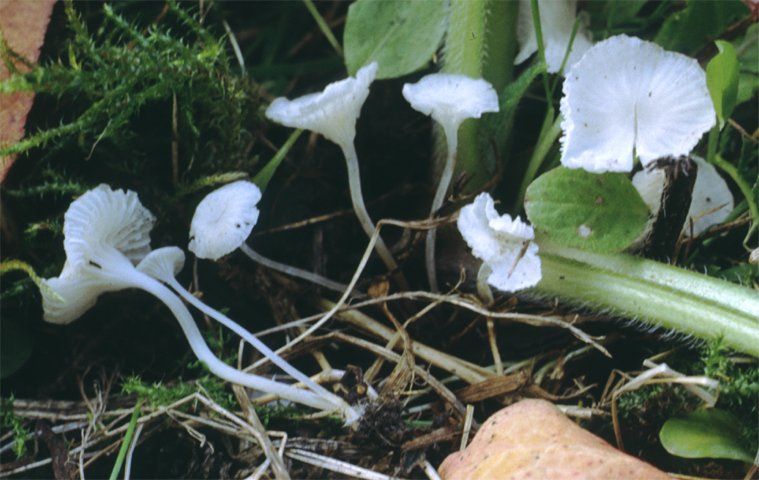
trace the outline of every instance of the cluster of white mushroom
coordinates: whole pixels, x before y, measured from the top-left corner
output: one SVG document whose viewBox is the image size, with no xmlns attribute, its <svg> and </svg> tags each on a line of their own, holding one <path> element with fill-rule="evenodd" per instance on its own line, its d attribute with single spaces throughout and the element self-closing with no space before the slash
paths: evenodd
<svg viewBox="0 0 759 480">
<path fill-rule="evenodd" d="M 360 416 L 359 411 L 287 363 L 248 331 L 224 315 L 201 302 L 174 279 L 184 264 L 184 252 L 175 246 L 151 251 L 149 236 L 155 217 L 140 204 L 136 194 L 101 185 L 74 201 L 65 215 L 64 230 L 67 261 L 60 275 L 47 281 L 58 296 L 42 293 L 46 321 L 68 324 L 90 308 L 101 293 L 129 288 L 143 289 L 167 305 L 179 322 L 196 356 L 221 378 L 322 410 L 339 412 L 349 424 Z M 706 87 L 705 74 L 696 61 L 639 39 L 620 35 L 593 45 L 583 29 L 575 38 L 570 55 L 566 53 L 575 19 L 575 1 L 541 2 L 540 19 L 553 35 L 546 39 L 549 71 L 558 71 L 565 59 L 569 59 L 561 104 L 562 121 L 561 163 L 570 168 L 583 168 L 592 172 L 631 171 L 637 158 L 645 167 L 657 157 L 688 155 L 706 130 L 715 124 L 715 112 Z M 365 207 L 361 191 L 358 155 L 354 143 L 356 122 L 377 70 L 376 62 L 360 69 L 355 77 L 332 83 L 321 92 L 290 100 L 278 97 L 267 109 L 267 117 L 283 125 L 312 130 L 339 145 L 346 160 L 353 207 L 365 233 L 372 237 L 376 227 Z M 466 242 L 484 263 L 479 276 L 501 291 L 512 292 L 536 285 L 541 280 L 541 266 L 533 228 L 519 219 L 497 214 L 491 195 L 482 193 L 460 211 L 457 225 Z M 237 181 L 210 193 L 198 206 L 191 225 L 189 249 L 198 257 L 216 260 L 238 248 L 255 260 L 340 291 L 343 285 L 263 258 L 244 243 L 258 219 L 259 189 L 251 182 Z M 460 75 L 432 74 L 403 87 L 403 95 L 414 108 L 438 121 L 447 137 L 447 158 L 429 211 L 433 217 L 444 202 L 454 170 L 459 126 L 465 119 L 500 110 L 498 96 L 489 82 Z M 302 389 L 234 369 L 216 358 L 207 346 L 182 299 L 235 332 L 283 370 L 306 386 Z M 721 220 L 732 210 L 733 199 L 724 181 L 708 163 L 696 158 L 699 166 L 691 208 L 692 230 L 695 235 Z M 659 207 L 663 178 L 655 171 L 643 170 L 632 180 L 654 213 Z M 527 14 L 530 0 L 523 0 L 520 11 L 521 62 L 536 50 L 536 40 Z M 430 287 L 437 289 L 435 269 L 435 229 L 427 236 L 426 261 Z M 380 237 L 375 249 L 390 271 L 398 273 L 398 265 Z"/>
<path fill-rule="evenodd" d="M 51 291 L 42 290 L 44 318 L 48 322 L 66 324 L 78 318 L 94 305 L 101 294 L 131 288 L 144 290 L 164 303 L 177 319 L 196 357 L 204 363 L 212 373 L 228 381 L 327 412 L 337 412 L 349 425 L 360 417 L 360 411 L 308 377 L 283 359 L 252 334 L 235 322 L 199 300 L 178 283 L 175 277 L 183 267 L 185 255 L 178 247 L 164 247 L 151 251 L 149 234 L 156 219 L 141 203 L 134 191 L 112 190 L 108 185 L 99 185 L 72 202 L 64 217 L 64 249 L 68 258 L 59 277 L 46 279 Z M 190 248 L 201 256 L 218 258 L 237 248 L 249 234 L 258 217 L 255 205 L 261 194 L 254 184 L 240 181 L 226 186 L 211 195 L 200 204 L 193 220 L 193 231 Z M 303 384 L 305 389 L 234 369 L 218 359 L 206 344 L 191 314 L 182 299 L 235 332 L 278 367 Z M 233 198 L 241 199 L 246 207 L 238 209 L 234 201 L 230 203 L 233 219 L 225 208 L 218 208 L 218 197 L 227 198 L 228 192 L 234 192 Z"/>
</svg>

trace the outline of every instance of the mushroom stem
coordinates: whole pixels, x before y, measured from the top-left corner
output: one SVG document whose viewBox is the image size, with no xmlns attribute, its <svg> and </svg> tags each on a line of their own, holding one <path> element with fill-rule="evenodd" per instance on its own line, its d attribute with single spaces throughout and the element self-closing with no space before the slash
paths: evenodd
<svg viewBox="0 0 759 480">
<path fill-rule="evenodd" d="M 447 152 L 446 161 L 431 205 L 430 218 L 434 217 L 438 210 L 442 205 L 451 182 L 455 165 L 458 137 L 457 132 L 459 124 L 455 125 L 443 125 L 447 142 Z M 425 248 L 425 253 L 426 267 L 429 285 L 432 292 L 438 292 L 439 290 L 436 275 L 435 252 L 436 228 L 432 228 L 427 233 Z"/>
<path fill-rule="evenodd" d="M 353 423 L 360 416 L 358 412 L 337 396 L 328 392 L 328 396 L 301 389 L 256 375 L 240 371 L 226 364 L 216 357 L 206 344 L 196 324 L 189 311 L 178 297 L 160 282 L 136 270 L 129 273 L 120 272 L 120 275 L 130 275 L 129 281 L 136 287 L 144 290 L 158 299 L 168 307 L 179 323 L 196 357 L 204 363 L 212 373 L 228 381 L 259 391 L 275 394 L 281 398 L 312 407 L 324 411 L 339 411 L 348 424 Z M 226 325 L 235 330 L 232 326 Z M 216 318 L 222 323 L 227 324 Z"/>
<path fill-rule="evenodd" d="M 272 260 L 263 256 L 244 243 L 238 248 L 253 261 L 273 270 L 308 281 L 328 289 L 342 293 L 347 289 L 347 285 L 337 282 L 331 280 L 315 273 Z"/>
<path fill-rule="evenodd" d="M 370 239 L 375 231 L 375 225 L 368 213 L 363 199 L 357 153 L 354 144 L 345 142 L 340 145 L 346 161 L 351 199 L 355 212 L 363 229 Z M 375 246 L 376 251 L 390 272 L 397 272 L 394 277 L 400 288 L 404 290 L 408 289 L 408 285 L 404 277 L 398 272 L 398 267 L 390 251 L 380 236 L 378 237 Z"/>
<path fill-rule="evenodd" d="M 233 320 L 207 305 L 189 292 L 173 277 L 161 280 L 163 280 L 186 301 L 206 315 L 210 316 L 228 328 L 241 337 L 278 367 L 305 385 L 315 393 L 326 398 L 330 398 L 336 404 L 344 403 L 344 401 L 315 382 L 274 352 L 269 347 L 247 330 Z"/>
</svg>

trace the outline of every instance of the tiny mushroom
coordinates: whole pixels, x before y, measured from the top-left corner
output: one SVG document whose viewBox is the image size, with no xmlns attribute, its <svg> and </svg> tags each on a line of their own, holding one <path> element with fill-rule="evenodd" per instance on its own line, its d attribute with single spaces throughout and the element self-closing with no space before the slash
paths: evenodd
<svg viewBox="0 0 759 480">
<path fill-rule="evenodd" d="M 539 15 L 545 50 L 545 59 L 548 73 L 556 73 L 560 71 L 568 48 L 572 39 L 571 49 L 564 68 L 564 73 L 578 61 L 587 50 L 592 46 L 592 42 L 582 21 L 573 40 L 572 33 L 577 17 L 576 12 L 577 0 L 538 0 L 539 10 Z M 537 36 L 535 31 L 530 0 L 520 0 L 517 25 L 517 38 L 521 49 L 514 60 L 514 64 L 519 64 L 523 62 L 538 50 Z"/>
<path fill-rule="evenodd" d="M 180 298 L 160 282 L 142 271 L 156 272 L 161 270 L 161 261 L 172 277 L 177 268 L 176 253 L 173 260 L 163 252 L 151 254 L 149 233 L 156 218 L 140 202 L 135 191 L 111 190 L 108 185 L 99 185 L 72 202 L 64 216 L 64 249 L 68 257 L 60 276 L 46 280 L 51 289 L 42 289 L 44 320 L 54 323 L 70 323 L 94 305 L 100 294 L 129 288 L 141 289 L 154 296 L 168 307 L 179 323 L 196 357 L 207 365 L 211 372 L 223 379 L 325 411 L 339 411 L 348 423 L 354 422 L 360 415 L 355 410 L 320 394 L 277 382 L 232 368 L 218 359 L 208 347 L 191 315 Z"/>
<path fill-rule="evenodd" d="M 734 207 L 734 198 L 725 181 L 717 172 L 715 167 L 698 156 L 690 156 L 697 165 L 696 181 L 693 187 L 691 203 L 682 232 L 687 237 L 700 235 L 712 226 L 725 221 Z M 646 168 L 633 175 L 632 182 L 649 208 L 652 215 L 657 215 L 661 207 L 662 197 L 665 181 L 665 173 L 660 169 L 650 169 Z"/>
<path fill-rule="evenodd" d="M 191 223 L 189 248 L 198 258 L 216 260 L 238 248 L 254 261 L 268 268 L 309 281 L 333 290 L 341 292 L 346 289 L 346 285 L 327 279 L 320 275 L 266 258 L 248 246 L 245 242 L 258 220 L 259 211 L 256 206 L 261 197 L 261 190 L 252 182 L 241 180 L 223 186 L 206 195 L 197 206 Z"/>
<path fill-rule="evenodd" d="M 362 193 L 358 158 L 354 143 L 356 131 L 355 126 L 362 107 L 369 93 L 369 87 L 376 75 L 378 64 L 374 62 L 363 67 L 357 71 L 355 78 L 351 77 L 329 84 L 322 92 L 310 94 L 291 100 L 283 97 L 276 98 L 266 110 L 266 116 L 271 120 L 289 127 L 306 129 L 322 135 L 340 147 L 346 160 L 351 198 L 354 210 L 363 229 L 370 239 L 374 232 L 375 226 L 365 206 Z M 377 252 L 389 270 L 395 271 L 398 267 L 389 249 L 379 236 L 375 247 Z"/>
<path fill-rule="evenodd" d="M 436 73 L 425 76 L 415 84 L 405 84 L 402 90 L 403 96 L 415 110 L 430 116 L 442 126 L 447 140 L 447 158 L 431 206 L 430 216 L 433 216 L 442 205 L 454 171 L 458 139 L 458 128 L 467 118 L 480 118 L 483 113 L 499 111 L 498 96 L 490 83 L 482 79 L 474 79 L 463 75 L 455 74 Z M 429 284 L 433 291 L 438 291 L 435 263 L 435 247 L 436 229 L 430 229 L 426 239 L 426 265 Z"/>
<path fill-rule="evenodd" d="M 518 217 L 513 219 L 507 214 L 499 216 L 495 209 L 492 197 L 487 193 L 480 193 L 472 203 L 462 208 L 457 221 L 458 229 L 476 257 L 484 261 L 482 268 L 489 269 L 486 279 L 487 283 L 505 292 L 513 292 L 536 285 L 542 279 L 541 262 L 538 253 L 538 247 L 534 242 L 534 229 L 521 221 Z"/>
<path fill-rule="evenodd" d="M 716 119 L 715 112 L 707 87 L 705 73 L 696 60 L 678 53 L 666 51 L 654 43 L 619 34 L 596 44 L 569 71 L 563 86 L 564 95 L 561 101 L 562 125 L 563 130 L 561 163 L 568 168 L 581 168 L 596 173 L 611 171 L 631 171 L 636 157 L 645 165 L 660 157 L 687 155 L 707 130 L 714 126 Z"/>
</svg>

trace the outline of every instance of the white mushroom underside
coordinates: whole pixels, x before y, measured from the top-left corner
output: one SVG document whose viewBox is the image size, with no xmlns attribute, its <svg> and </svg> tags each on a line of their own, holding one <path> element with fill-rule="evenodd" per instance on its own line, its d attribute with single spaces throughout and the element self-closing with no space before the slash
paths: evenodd
<svg viewBox="0 0 759 480">
<path fill-rule="evenodd" d="M 562 125 L 562 164 L 571 168 L 581 168 L 598 173 L 606 171 L 631 171 L 633 164 L 633 149 L 644 165 L 660 157 L 687 155 L 704 133 L 715 124 L 715 113 L 706 85 L 705 74 L 696 61 L 684 55 L 666 51 L 655 44 L 621 34 L 599 43 L 589 50 L 568 74 L 564 84 L 564 96 L 561 101 Z"/>
</svg>

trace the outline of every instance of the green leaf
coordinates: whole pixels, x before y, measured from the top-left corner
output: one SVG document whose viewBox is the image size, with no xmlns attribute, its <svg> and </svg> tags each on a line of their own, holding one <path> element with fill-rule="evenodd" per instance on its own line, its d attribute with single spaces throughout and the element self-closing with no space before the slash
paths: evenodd
<svg viewBox="0 0 759 480">
<path fill-rule="evenodd" d="M 581 169 L 570 169 L 559 167 L 539 177 L 528 187 L 525 200 L 525 208 L 528 217 L 537 230 L 555 242 L 568 246 L 599 252 L 616 252 L 627 248 L 644 231 L 648 218 L 648 209 L 627 176 L 621 173 L 592 174 Z"/>
<path fill-rule="evenodd" d="M 694 54 L 707 43 L 707 39 L 719 37 L 731 23 L 749 14 L 748 7 L 739 0 L 726 0 L 714 1 L 688 0 L 685 8 L 671 15 L 665 22 L 656 37 L 654 41 L 667 50 L 673 50 L 688 54 Z"/>
<path fill-rule="evenodd" d="M 374 61 L 379 63 L 377 78 L 393 78 L 413 72 L 423 67 L 432 58 L 445 33 L 447 10 L 444 0 L 419 0 L 411 2 L 406 0 L 358 0 L 349 7 L 346 22 L 343 44 L 346 65 L 350 75 L 354 75 L 359 68 Z"/>
<path fill-rule="evenodd" d="M 710 60 L 706 68 L 707 86 L 721 124 L 729 118 L 736 104 L 737 99 L 739 76 L 739 67 L 738 60 L 735 49 L 729 42 L 719 40 L 715 42 L 720 52 Z"/>
<path fill-rule="evenodd" d="M 674 455 L 687 458 L 720 458 L 737 460 L 752 463 L 754 459 L 753 454 L 747 450 L 741 435 L 741 425 L 739 419 L 727 412 L 716 409 L 709 409 L 693 412 L 685 416 L 667 420 L 660 430 L 659 435 L 661 443 L 668 452 Z"/>
</svg>

